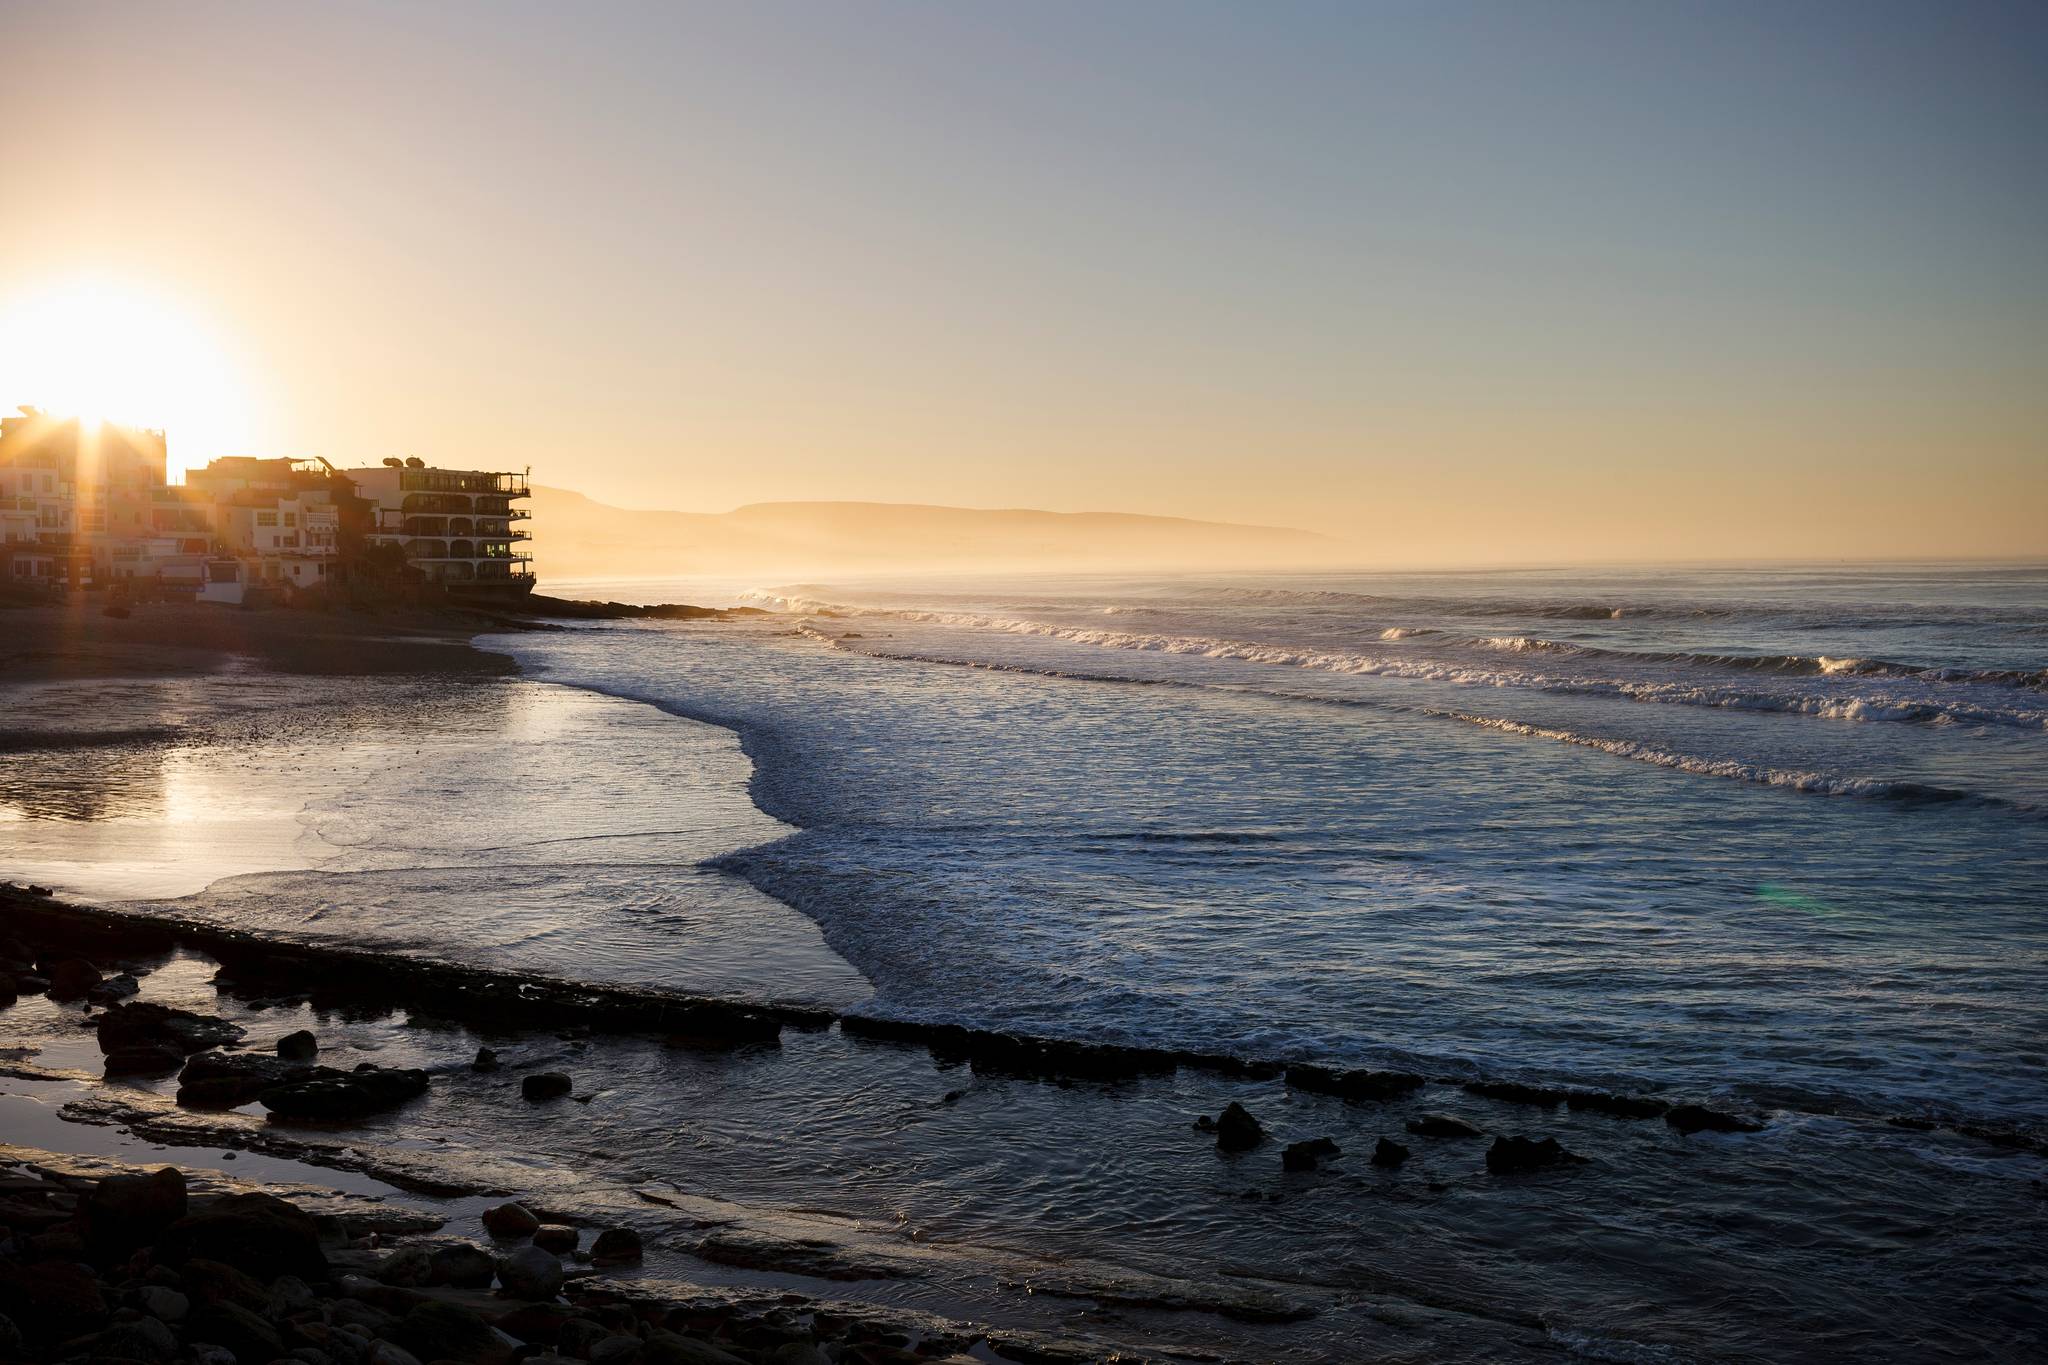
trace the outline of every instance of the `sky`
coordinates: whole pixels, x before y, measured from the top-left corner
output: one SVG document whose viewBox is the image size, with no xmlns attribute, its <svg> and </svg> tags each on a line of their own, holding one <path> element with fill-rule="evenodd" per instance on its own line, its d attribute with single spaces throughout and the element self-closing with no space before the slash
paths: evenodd
<svg viewBox="0 0 2048 1365">
<path fill-rule="evenodd" d="M 617 505 L 703 511 L 795 498 L 1140 512 L 1297 526 L 1347 537 L 1381 563 L 2048 554 L 2048 7 L 2032 4 L 1515 2 L 999 3 L 465 4 L 0 4 L 0 405 L 99 387 L 169 433 L 174 464 L 243 452 L 513 469 Z"/>
</svg>

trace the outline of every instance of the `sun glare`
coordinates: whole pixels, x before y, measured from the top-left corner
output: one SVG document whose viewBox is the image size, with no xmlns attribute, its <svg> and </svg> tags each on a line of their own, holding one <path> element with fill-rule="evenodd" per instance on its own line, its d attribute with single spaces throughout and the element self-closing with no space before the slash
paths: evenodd
<svg viewBox="0 0 2048 1365">
<path fill-rule="evenodd" d="M 188 316 L 147 291 L 93 279 L 10 299 L 0 306 L 0 406 L 31 405 L 53 413 L 160 428 L 167 433 L 172 476 L 218 455 L 242 452 L 248 441 L 248 402 L 231 363 L 216 341 Z"/>
</svg>

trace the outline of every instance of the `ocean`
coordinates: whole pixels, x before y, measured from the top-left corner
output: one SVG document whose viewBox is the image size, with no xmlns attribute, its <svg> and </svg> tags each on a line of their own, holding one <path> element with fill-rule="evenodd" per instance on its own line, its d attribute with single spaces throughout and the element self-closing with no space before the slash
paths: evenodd
<svg viewBox="0 0 2048 1365">
<path fill-rule="evenodd" d="M 251 677 L 102 684 L 79 705 L 137 731 L 229 702 L 215 741 L 127 774 L 90 820 L 19 819 L 6 830 L 26 871 L 96 892 L 265 930 L 583 978 L 832 1007 L 859 1015 L 1431 1075 L 1415 1096 L 1375 1105 L 1197 1069 L 1112 1083 L 1027 1080 L 830 1029 L 758 1054 L 704 1055 L 621 1038 L 521 1044 L 513 1062 L 566 1066 L 595 1096 L 575 1121 L 440 1086 L 419 1113 L 347 1139 L 392 1161 L 545 1190 L 555 1206 L 625 1209 L 649 1231 L 650 1273 L 735 1278 L 795 1267 L 821 1289 L 961 1316 L 1016 1317 L 1159 1349 L 1271 1360 L 2015 1359 L 2045 1350 L 2048 1110 L 2048 567 L 1932 565 L 1388 574 L 549 584 L 559 595 L 756 607 L 737 620 L 593 622 L 479 640 L 519 659 L 522 677 L 456 688 Z M 1757 1133 L 1704 1133 L 1467 1093 L 1462 1079 L 1620 1091 L 1757 1116 Z M 1492 1133 L 1556 1136 L 1588 1163 L 1526 1177 L 1490 1177 L 1478 1143 L 1409 1135 L 1420 1114 L 1453 1113 Z M 305 1019 L 336 1052 L 466 1071 L 466 1047 L 431 1026 Z M 1276 1141 L 1228 1158 L 1192 1122 L 1239 1100 Z M 1322 1172 L 1283 1173 L 1278 1144 L 1325 1135 L 1345 1154 Z M 351 719 L 301 732 L 311 687 Z M 1413 1149 L 1398 1169 L 1365 1161 L 1381 1136 Z M 204 813 L 233 794 L 234 820 L 210 835 Z"/>
</svg>

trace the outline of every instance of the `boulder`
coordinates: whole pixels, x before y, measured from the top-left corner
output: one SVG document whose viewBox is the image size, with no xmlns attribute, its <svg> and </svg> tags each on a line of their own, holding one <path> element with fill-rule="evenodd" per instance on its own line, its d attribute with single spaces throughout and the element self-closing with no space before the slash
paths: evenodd
<svg viewBox="0 0 2048 1365">
<path fill-rule="evenodd" d="M 87 998 L 95 1003 L 104 1004 L 134 996 L 140 991 L 139 981 L 130 973 L 123 972 L 102 980 L 87 992 Z"/>
<path fill-rule="evenodd" d="M 1360 1069 L 1344 1070 L 1297 1063 L 1286 1068 L 1285 1079 L 1289 1086 L 1315 1093 L 1335 1095 L 1354 1102 L 1382 1102 L 1403 1096 L 1421 1087 L 1427 1078 L 1414 1073 Z"/>
<path fill-rule="evenodd" d="M 13 1006 L 18 1001 L 19 992 L 14 976 L 0 970 L 0 1010 Z"/>
<path fill-rule="evenodd" d="M 273 1361 L 284 1355 L 284 1347 L 276 1327 L 258 1313 L 233 1302 L 223 1302 L 201 1306 L 194 1310 L 187 1323 L 186 1339 L 217 1345 L 233 1353 L 237 1361 L 247 1362 Z"/>
<path fill-rule="evenodd" d="M 180 1070 L 186 1060 L 184 1052 L 175 1045 L 165 1042 L 123 1047 L 107 1053 L 104 1062 L 104 1073 L 109 1076 L 134 1075 L 160 1075 Z"/>
<path fill-rule="evenodd" d="M 644 1252 L 640 1233 L 630 1228 L 614 1227 L 601 1231 L 590 1246 L 592 1264 L 604 1266 L 640 1261 Z"/>
<path fill-rule="evenodd" d="M 1289 1144 L 1282 1153 L 1282 1168 L 1287 1171 L 1312 1171 L 1318 1168 L 1322 1161 L 1341 1155 L 1341 1149 L 1335 1141 L 1327 1136 Z"/>
<path fill-rule="evenodd" d="M 492 1048 L 480 1046 L 472 1063 L 472 1070 L 478 1072 L 495 1072 L 499 1067 L 500 1063 L 498 1055 Z"/>
<path fill-rule="evenodd" d="M 1452 1116 L 1430 1113 L 1408 1121 L 1405 1126 L 1409 1133 L 1421 1136 L 1444 1138 L 1476 1138 L 1484 1135 L 1482 1130 L 1463 1120 Z"/>
<path fill-rule="evenodd" d="M 1398 1167 L 1408 1159 L 1411 1154 L 1409 1148 L 1381 1136 L 1377 1141 L 1371 1160 L 1372 1165 L 1389 1168 Z"/>
<path fill-rule="evenodd" d="M 522 1077 L 521 1091 L 524 1098 L 530 1101 L 546 1101 L 569 1095 L 574 1087 L 568 1074 L 557 1072 L 539 1072 Z"/>
<path fill-rule="evenodd" d="M 422 1365 L 416 1356 L 391 1341 L 379 1339 L 371 1343 L 363 1358 L 364 1365 Z"/>
<path fill-rule="evenodd" d="M 587 1318 L 571 1320 L 562 1324 L 557 1335 L 556 1342 L 558 1351 L 564 1355 L 587 1360 L 594 1345 L 610 1334 L 610 1329 L 603 1324 Z"/>
<path fill-rule="evenodd" d="M 68 1001 L 84 999 L 91 990 L 100 984 L 101 974 L 93 964 L 83 959 L 71 958 L 53 963 L 48 972 L 48 994 L 53 1000 Z"/>
<path fill-rule="evenodd" d="M 1582 1164 L 1587 1159 L 1565 1150 L 1552 1136 L 1536 1141 L 1523 1136 L 1504 1136 L 1496 1139 L 1486 1154 L 1487 1169 L 1494 1174 L 1506 1174 L 1526 1172 L 1567 1164 Z"/>
<path fill-rule="evenodd" d="M 309 1061 L 319 1053 L 317 1037 L 310 1030 L 299 1030 L 281 1037 L 276 1044 L 275 1051 L 278 1058 L 290 1061 Z"/>
<path fill-rule="evenodd" d="M 528 1304 L 499 1317 L 494 1321 L 497 1328 L 524 1343 L 556 1346 L 565 1327 L 582 1320 L 574 1317 L 571 1310 L 556 1304 Z"/>
<path fill-rule="evenodd" d="M 1626 1119 L 1639 1120 L 1654 1118 L 1666 1113 L 1669 1107 L 1665 1101 L 1643 1097 L 1606 1092 L 1586 1091 L 1574 1091 L 1567 1094 L 1566 1101 L 1570 1110 L 1596 1112 Z"/>
<path fill-rule="evenodd" d="M 1233 1101 L 1223 1110 L 1216 1123 L 1216 1146 L 1222 1152 L 1237 1152 L 1249 1150 L 1263 1141 L 1265 1136 L 1263 1129 L 1256 1118 L 1238 1102 Z"/>
<path fill-rule="evenodd" d="M 564 1279 L 564 1270 L 558 1258 L 543 1249 L 529 1245 L 510 1252 L 499 1260 L 497 1267 L 498 1278 L 505 1293 L 513 1297 L 535 1300 L 551 1300 L 560 1292 Z"/>
<path fill-rule="evenodd" d="M 251 1275 L 225 1263 L 201 1257 L 196 1257 L 183 1263 L 174 1273 L 180 1276 L 179 1287 L 196 1303 L 235 1302 L 247 1307 L 260 1309 L 267 1304 L 269 1295 L 267 1287 Z"/>
<path fill-rule="evenodd" d="M 363 1118 L 398 1106 L 428 1091 L 429 1075 L 421 1069 L 386 1069 L 365 1062 L 349 1073 L 319 1067 L 311 1077 L 292 1080 L 264 1089 L 257 1097 L 264 1107 L 278 1117 L 304 1120 L 345 1121 Z"/>
<path fill-rule="evenodd" d="M 466 1288 L 488 1288 L 496 1270 L 495 1258 L 482 1248 L 467 1243 L 440 1246 L 432 1252 L 429 1283 Z"/>
<path fill-rule="evenodd" d="M 1567 1092 L 1559 1089 L 1540 1087 L 1509 1081 L 1473 1081 L 1464 1083 L 1462 1088 L 1470 1093 L 1507 1102 L 1527 1104 L 1545 1107 L 1554 1107 L 1568 1099 Z"/>
<path fill-rule="evenodd" d="M 405 1287 L 421 1287 L 432 1283 L 433 1265 L 433 1250 L 424 1246 L 409 1246 L 397 1249 L 380 1260 L 371 1271 L 371 1276 L 381 1284 Z"/>
<path fill-rule="evenodd" d="M 428 1361 L 460 1361 L 470 1365 L 492 1365 L 509 1360 L 511 1347 L 475 1312 L 452 1303 L 430 1301 L 414 1306 L 398 1324 L 390 1329 L 390 1338 L 416 1357 Z"/>
<path fill-rule="evenodd" d="M 90 1340 L 90 1344 L 81 1354 L 97 1359 L 147 1362 L 158 1365 L 171 1361 L 179 1352 L 179 1342 L 169 1327 L 152 1317 L 140 1317 L 115 1323 Z"/>
<path fill-rule="evenodd" d="M 1731 1133 L 1751 1133 L 1761 1131 L 1765 1126 L 1762 1122 L 1741 1116 L 1711 1109 L 1695 1104 L 1684 1104 L 1670 1107 L 1664 1114 L 1666 1123 L 1683 1134 L 1689 1135 L 1704 1131 Z"/>
<path fill-rule="evenodd" d="M 106 1324 L 112 1314 L 96 1279 L 85 1266 L 71 1262 L 44 1262 L 21 1264 L 0 1263 L 0 1312 L 13 1321 L 33 1346 L 53 1344 L 96 1331 Z"/>
<path fill-rule="evenodd" d="M 161 1285 L 149 1284 L 137 1291 L 137 1301 L 144 1312 L 164 1322 L 174 1323 L 183 1321 L 190 1310 L 190 1302 L 187 1296 L 174 1289 Z"/>
<path fill-rule="evenodd" d="M 495 1238 L 508 1239 L 530 1236 L 540 1227 L 539 1219 L 518 1203 L 508 1203 L 485 1210 L 481 1217 L 482 1226 Z"/>
<path fill-rule="evenodd" d="M 639 1337 L 628 1334 L 607 1335 L 590 1346 L 587 1358 L 591 1365 L 628 1365 L 640 1352 L 642 1343 Z"/>
<path fill-rule="evenodd" d="M 236 1108 L 256 1101 L 263 1091 L 298 1076 L 310 1075 L 309 1069 L 259 1054 L 205 1051 L 191 1057 L 180 1072 L 176 1101 L 182 1107 L 206 1109 Z"/>
<path fill-rule="evenodd" d="M 188 1054 L 242 1039 L 245 1030 L 220 1018 L 173 1009 L 152 1002 L 128 1001 L 111 1006 L 97 1018 L 96 1027 L 101 1051 L 110 1052 L 129 1046 L 168 1043 Z"/>
<path fill-rule="evenodd" d="M 642 1346 L 637 1365 L 747 1365 L 740 1357 L 710 1344 L 664 1330 L 651 1332 Z"/>
<path fill-rule="evenodd" d="M 156 1244 L 159 1257 L 175 1266 L 196 1258 L 221 1262 L 263 1279 L 291 1273 L 309 1281 L 325 1280 L 329 1271 L 314 1219 L 293 1204 L 263 1193 L 227 1195 L 170 1225 Z M 231 1343 L 200 1334 L 198 1338 L 235 1349 Z"/>
<path fill-rule="evenodd" d="M 188 1213 L 187 1181 L 181 1171 L 166 1166 L 149 1175 L 118 1175 L 104 1178 L 83 1198 L 81 1210 L 86 1242 L 93 1256 L 104 1263 L 123 1258 L 142 1246 L 153 1244 L 163 1231 Z"/>
<path fill-rule="evenodd" d="M 575 1250 L 580 1240 L 580 1233 L 575 1227 L 559 1224 L 543 1224 L 533 1232 L 533 1243 L 559 1256 L 566 1256 Z"/>
</svg>

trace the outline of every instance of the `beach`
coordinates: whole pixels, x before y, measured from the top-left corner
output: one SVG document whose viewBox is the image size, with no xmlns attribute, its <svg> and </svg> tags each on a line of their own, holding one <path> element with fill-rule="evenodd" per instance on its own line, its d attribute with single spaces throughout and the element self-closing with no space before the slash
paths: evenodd
<svg viewBox="0 0 2048 1365">
<path fill-rule="evenodd" d="M 1039 819 L 1025 769 L 1006 769 L 1007 791 L 963 798 L 942 787 L 992 761 L 944 707 L 988 708 L 1014 734 L 1044 711 L 1103 769 L 1134 706 L 1182 705 L 1183 735 L 1253 735 L 1323 713 L 1237 694 L 1186 701 L 1156 679 L 1075 680 L 1072 659 L 961 668 L 980 639 L 1088 647 L 1101 674 L 1118 646 L 915 618 L 896 605 L 838 599 L 751 618 L 570 620 L 508 634 L 505 620 L 340 620 L 289 613 L 10 617 L 6 797 L 2 875 L 59 893 L 7 892 L 8 920 L 82 953 L 104 980 L 130 974 L 140 999 L 242 1029 L 222 1056 L 265 1055 L 301 1029 L 317 1037 L 319 1066 L 424 1072 L 424 1091 L 343 1121 L 282 1114 L 254 1098 L 223 1108 L 179 1104 L 176 1074 L 109 1079 L 88 1011 L 27 993 L 6 1014 L 5 1102 L 60 1151 L 178 1165 L 211 1180 L 276 1160 L 278 1181 L 359 1181 L 499 1256 L 481 1212 L 516 1198 L 595 1231 L 632 1227 L 645 1257 L 577 1283 L 666 1305 L 776 1295 L 845 1306 L 909 1340 L 1012 1359 L 1819 1358 L 1853 1346 L 1884 1358 L 1883 1324 L 1901 1322 L 1958 1357 L 2026 1331 L 2039 1289 L 2014 1269 L 2015 1236 L 2040 1219 L 2041 1135 L 2023 1082 L 2003 1098 L 1992 1070 L 1954 1087 L 1874 1069 L 1830 1085 L 1760 1050 L 1624 1053 L 1586 1016 L 1572 1032 L 1495 1027 L 1482 1001 L 1419 1027 L 1324 986 L 1229 1029 L 1209 1007 L 1260 1000 L 1259 956 L 1288 950 L 1239 923 L 1234 984 L 1205 1001 L 1169 939 L 1123 946 L 1115 920 L 1097 919 L 1102 947 L 1151 955 L 1116 986 L 1018 896 L 968 943 L 944 917 L 1044 865 L 1116 913 L 1131 856 L 1164 888 L 1244 864 L 1312 899 L 1310 869 L 1275 870 L 1295 834 L 1282 805 L 1230 817 L 1185 778 L 1158 811 L 1050 848 L 1004 820 Z M 785 698 L 838 736 L 735 713 L 743 696 Z M 882 743 L 896 686 L 910 686 L 923 747 Z M 693 670 L 672 688 L 624 673 L 652 650 Z M 1259 1122 L 1258 1140 L 1238 1150 L 1216 1128 L 1233 1103 Z M 1562 745 L 1646 781 L 1705 780 Z M 852 785 L 872 818 L 849 824 L 826 809 Z M 528 1100 L 525 1077 L 561 1073 L 567 1094 Z M 1413 964 L 1418 979 L 1452 1000 L 1457 975 Z M 1736 1315 L 1726 1305 L 1769 1285 L 1773 1303 Z M 930 840 L 977 841 L 960 868 Z M 1827 811 L 1828 795 L 1771 792 Z M 1076 811 L 1101 787 L 1069 784 Z M 1536 997 L 1496 985 L 1511 1010 Z"/>
</svg>

